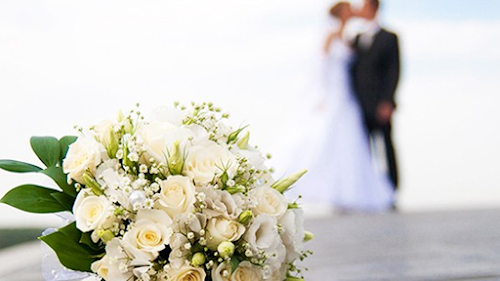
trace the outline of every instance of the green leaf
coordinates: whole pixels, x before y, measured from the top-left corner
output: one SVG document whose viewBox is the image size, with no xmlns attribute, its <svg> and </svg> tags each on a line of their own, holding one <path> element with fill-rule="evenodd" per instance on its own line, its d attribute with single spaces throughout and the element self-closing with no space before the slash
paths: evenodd
<svg viewBox="0 0 500 281">
<path fill-rule="evenodd" d="M 2 203 L 4 203 L 21 210 L 34 213 L 53 213 L 63 211 L 67 209 L 59 203 L 51 194 L 59 191 L 39 186 L 33 185 L 21 185 L 9 191 L 0 201 Z"/>
<path fill-rule="evenodd" d="M 237 139 L 238 135 L 246 128 L 249 126 L 248 125 L 245 126 L 240 128 L 236 130 L 229 134 L 227 141 L 227 144 L 229 144 Z"/>
<path fill-rule="evenodd" d="M 62 167 L 62 161 L 66 156 L 70 144 L 74 143 L 77 139 L 77 137 L 75 136 L 64 136 L 59 140 L 60 150 L 60 164 Z"/>
<path fill-rule="evenodd" d="M 92 231 L 84 233 L 82 233 L 80 238 L 79 243 L 86 245 L 92 251 L 96 253 L 94 254 L 97 254 L 101 252 L 104 252 L 104 246 L 102 246 L 93 242 L 91 238 Z"/>
<path fill-rule="evenodd" d="M 76 226 L 76 222 L 73 222 L 62 228 L 58 229 L 58 231 L 62 233 L 67 237 L 73 241 L 79 242 L 82 233 Z"/>
<path fill-rule="evenodd" d="M 59 230 L 59 231 L 63 233 L 65 235 L 70 239 L 78 244 L 88 253 L 93 256 L 101 254 L 105 250 L 103 249 L 94 249 L 85 243 L 81 242 L 82 238 L 85 234 L 80 231 L 76 226 L 76 222 L 74 222 Z M 88 232 L 89 236 L 89 243 L 93 243 L 90 238 L 90 236 L 91 232 Z"/>
<path fill-rule="evenodd" d="M 71 212 L 73 208 L 73 203 L 74 205 L 75 198 L 64 193 L 58 192 L 53 192 L 55 193 L 51 193 L 51 196 L 57 200 L 65 209 L 66 210 Z"/>
<path fill-rule="evenodd" d="M 38 172 L 42 170 L 42 168 L 36 166 L 31 164 L 14 160 L 10 160 L 4 159 L 5 160 L 0 160 L 0 168 L 4 170 L 12 172 L 21 173 Z"/>
<path fill-rule="evenodd" d="M 237 268 L 240 262 L 240 260 L 234 256 L 232 257 L 231 258 L 231 272 L 234 272 Z"/>
<path fill-rule="evenodd" d="M 43 241 L 54 250 L 62 265 L 63 265 L 67 268 L 79 271 L 91 272 L 90 268 L 92 263 L 97 260 L 84 246 L 78 242 L 81 236 L 81 232 L 76 228 L 75 223 L 73 223 L 51 234 L 38 238 Z"/>
<path fill-rule="evenodd" d="M 59 141 L 53 137 L 35 137 L 35 136 L 30 139 L 30 143 L 33 150 L 38 157 L 47 167 L 56 166 L 59 161 L 61 152 Z"/>
<path fill-rule="evenodd" d="M 67 176 L 63 171 L 61 167 L 57 167 L 53 166 L 48 168 L 45 170 L 39 172 L 52 178 L 63 191 L 65 193 L 71 196 L 75 197 L 77 193 L 75 187 L 72 185 L 68 184 L 67 180 Z"/>
</svg>

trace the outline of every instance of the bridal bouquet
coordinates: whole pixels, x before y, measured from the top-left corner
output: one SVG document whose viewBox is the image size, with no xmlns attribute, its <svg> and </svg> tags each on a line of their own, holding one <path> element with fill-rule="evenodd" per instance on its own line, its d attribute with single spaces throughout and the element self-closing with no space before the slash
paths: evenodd
<svg viewBox="0 0 500 281">
<path fill-rule="evenodd" d="M 303 243 L 313 237 L 303 229 L 303 214 L 298 204 L 287 200 L 283 194 L 305 171 L 277 180 L 273 179 L 271 170 L 265 166 L 265 158 L 258 149 L 249 145 L 249 132 L 244 133 L 245 127 L 233 129 L 222 122 L 229 117 L 209 102 L 187 108 L 177 105 L 173 108 L 159 113 L 156 119 L 148 120 L 136 109 L 126 115 L 120 114 L 116 121 L 105 121 L 86 130 L 80 129 L 80 137 L 67 136 L 59 139 L 51 137 L 32 137 L 31 147 L 46 168 L 12 160 L 0 160 L 0 169 L 21 173 L 31 172 L 45 174 L 54 180 L 61 189 L 56 189 L 30 184 L 18 186 L 7 193 L 0 201 L 22 210 L 37 213 L 54 213 L 68 211 L 74 215 L 74 222 L 40 239 L 53 248 L 63 266 L 78 271 L 93 272 L 101 279 L 114 281 L 127 280 L 186 280 L 241 281 L 271 280 L 276 281 L 303 280 L 302 272 L 294 263 L 311 253 L 303 250 Z"/>
</svg>

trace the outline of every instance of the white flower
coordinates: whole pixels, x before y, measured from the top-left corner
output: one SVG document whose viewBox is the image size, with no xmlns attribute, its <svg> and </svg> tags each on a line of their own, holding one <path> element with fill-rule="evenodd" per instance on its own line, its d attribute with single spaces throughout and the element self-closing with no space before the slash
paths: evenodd
<svg viewBox="0 0 500 281">
<path fill-rule="evenodd" d="M 211 272 L 211 276 L 213 281 L 230 281 L 231 279 L 231 267 L 229 263 L 227 262 L 223 262 L 218 265 L 219 266 L 214 266 Z"/>
<path fill-rule="evenodd" d="M 103 258 L 91 264 L 91 270 L 101 277 L 105 279 L 106 280 L 108 280 L 108 275 L 111 264 L 108 256 L 104 256 Z"/>
<path fill-rule="evenodd" d="M 107 150 L 110 151 L 117 150 L 118 148 L 118 140 L 116 139 L 116 135 L 114 130 L 115 124 L 115 123 L 109 120 L 103 120 L 105 121 L 101 121 L 98 125 L 94 126 L 94 131 L 96 135 L 97 140 L 106 147 Z"/>
<path fill-rule="evenodd" d="M 263 280 L 262 274 L 262 270 L 258 267 L 252 264 L 248 261 L 242 261 L 233 273 L 231 277 L 231 281 L 250 281 Z"/>
<path fill-rule="evenodd" d="M 280 267 L 274 269 L 269 277 L 264 279 L 264 280 L 273 281 L 280 280 L 278 281 L 284 280 L 286 279 L 286 275 L 288 270 L 288 268 L 287 264 L 285 264 Z"/>
<path fill-rule="evenodd" d="M 286 199 L 281 193 L 274 189 L 267 186 L 261 186 L 254 189 L 249 192 L 249 196 L 254 199 L 258 202 L 256 207 L 251 210 L 257 215 L 261 214 L 265 214 L 279 218 L 284 214 L 288 207 Z"/>
<path fill-rule="evenodd" d="M 281 236 L 284 244 L 287 250 L 286 262 L 291 262 L 299 257 L 302 249 L 304 236 L 304 224 L 303 209 L 292 209 L 287 211 L 283 217 L 279 221 L 282 227 L 282 232 Z"/>
<path fill-rule="evenodd" d="M 86 232 L 100 228 L 108 228 L 115 219 L 111 202 L 104 196 L 94 196 L 91 192 L 84 190 L 77 195 L 73 208 L 73 212 L 75 216 L 76 223 L 76 227 L 83 232 Z"/>
<path fill-rule="evenodd" d="M 108 159 L 98 166 L 95 172 L 95 177 L 99 184 L 104 185 L 115 188 L 119 186 L 120 176 L 118 170 L 121 165 L 117 159 Z"/>
<path fill-rule="evenodd" d="M 230 127 L 222 123 L 218 123 L 220 124 L 217 124 L 217 131 L 215 135 L 215 138 L 223 142 L 227 142 L 227 136 L 229 136 L 233 131 L 234 130 Z"/>
<path fill-rule="evenodd" d="M 244 236 L 245 240 L 249 245 L 254 254 L 263 251 L 266 258 L 265 266 L 269 269 L 262 272 L 264 280 L 270 278 L 271 274 L 282 266 L 285 260 L 286 254 L 286 249 L 278 233 L 277 226 L 277 221 L 275 217 L 265 215 L 261 215 L 256 217 L 248 229 Z"/>
<path fill-rule="evenodd" d="M 172 237 L 171 236 L 171 241 L 170 246 L 172 250 L 169 256 L 169 258 L 170 266 L 174 268 L 179 269 L 187 260 L 188 256 L 191 252 L 184 247 L 185 244 L 189 242 L 186 236 L 181 233 L 174 233 Z"/>
<path fill-rule="evenodd" d="M 247 159 L 250 165 L 257 169 L 264 170 L 266 169 L 265 165 L 265 159 L 260 151 L 252 147 L 248 147 L 247 150 L 239 150 L 238 153 L 242 156 Z"/>
<path fill-rule="evenodd" d="M 206 276 L 204 269 L 200 267 L 195 267 L 186 265 L 178 269 L 176 269 L 172 268 L 168 273 L 169 280 L 172 281 L 204 281 Z"/>
<path fill-rule="evenodd" d="M 185 117 L 185 113 L 182 112 L 182 111 L 175 107 L 171 106 L 160 106 L 162 107 L 155 108 L 152 113 L 152 120 L 162 122 L 166 122 L 179 126 L 183 125 L 182 124 L 182 122 Z"/>
<path fill-rule="evenodd" d="M 190 179 L 183 176 L 178 175 L 174 176 L 170 176 L 165 180 L 160 183 L 161 191 L 160 189 L 159 197 L 157 202 L 158 207 L 164 210 L 172 218 L 179 216 L 187 211 L 192 208 L 195 201 L 195 188 Z"/>
<path fill-rule="evenodd" d="M 129 203 L 128 196 L 123 190 L 124 180 L 124 176 L 120 172 L 116 170 L 116 166 L 119 162 L 115 159 L 106 161 L 97 168 L 95 176 L 97 181 L 103 188 L 106 195 L 111 201 L 120 203 L 123 206 L 127 208 L 129 207 Z"/>
<path fill-rule="evenodd" d="M 180 126 L 180 127 L 169 122 L 160 122 L 156 121 L 145 124 L 141 126 L 138 132 L 138 136 L 143 143 L 146 150 L 142 156 L 140 162 L 143 164 L 150 164 L 150 159 L 153 158 L 156 162 L 166 164 L 167 162 L 167 157 L 172 150 L 175 142 L 179 142 L 181 150 L 185 149 L 190 139 L 196 136 L 192 127 L 186 126 Z"/>
<path fill-rule="evenodd" d="M 200 194 L 204 194 L 204 203 L 206 206 L 204 213 L 211 218 L 212 217 L 224 216 L 229 219 L 236 219 L 241 211 L 241 208 L 239 208 L 235 200 L 235 197 L 228 192 L 223 190 L 216 190 L 211 187 L 204 187 L 200 189 Z"/>
<path fill-rule="evenodd" d="M 124 235 L 123 240 L 128 243 L 131 247 L 146 253 L 153 259 L 157 257 L 160 251 L 162 251 L 170 242 L 170 238 L 173 232 L 171 227 L 172 221 L 163 211 L 156 210 L 140 209 L 137 215 L 136 221 L 132 228 Z"/>
<path fill-rule="evenodd" d="M 225 217 L 217 217 L 209 220 L 207 226 L 208 233 L 206 233 L 207 243 L 207 247 L 212 250 L 217 250 L 218 245 L 222 242 L 227 241 L 233 242 L 238 240 L 242 236 L 245 231 L 245 227 L 241 224 L 236 221 L 224 218 Z"/>
<path fill-rule="evenodd" d="M 81 281 L 102 281 L 102 278 L 99 277 L 95 275 L 94 275 L 87 277 Z"/>
<path fill-rule="evenodd" d="M 79 137 L 74 143 L 70 145 L 66 156 L 63 162 L 63 169 L 66 174 L 68 174 L 68 177 L 80 183 L 83 183 L 83 174 L 87 171 L 93 174 L 100 163 L 108 158 L 106 150 L 103 145 L 91 137 Z"/>
<path fill-rule="evenodd" d="M 245 234 L 245 239 L 249 244 L 254 251 L 261 250 L 266 250 L 272 247 L 275 242 L 276 238 L 279 237 L 277 229 L 277 222 L 276 218 L 266 215 L 258 215 L 254 220 L 250 226 Z"/>
<path fill-rule="evenodd" d="M 204 143 L 190 147 L 184 168 L 186 174 L 198 184 L 202 185 L 210 183 L 216 175 L 220 175 L 225 171 L 227 171 L 229 178 L 234 177 L 237 167 L 237 162 L 235 156 L 227 149 L 211 141 L 206 141 Z"/>
<path fill-rule="evenodd" d="M 128 266 L 148 266 L 150 262 L 143 258 L 145 258 L 143 253 L 134 249 L 130 251 L 121 244 L 127 244 L 117 238 L 115 238 L 106 244 L 106 255 L 101 260 L 94 262 L 91 266 L 91 270 L 107 280 L 132 280 L 133 276 L 132 270 L 128 270 Z"/>
<path fill-rule="evenodd" d="M 175 229 L 176 232 L 187 233 L 188 236 L 190 236 L 190 233 L 197 238 L 205 234 L 201 234 L 204 230 L 207 224 L 208 219 L 206 215 L 202 213 L 194 213 L 187 212 L 189 213 L 185 213 L 178 217 L 178 223 L 175 224 L 176 228 Z M 190 239 L 192 238 L 187 237 Z"/>
<path fill-rule="evenodd" d="M 143 164 L 150 164 L 150 159 L 154 159 L 156 162 L 166 164 L 164 155 L 166 154 L 166 140 L 167 134 L 178 127 L 168 122 L 151 122 L 141 126 L 138 130 L 137 135 L 143 143 L 146 150 L 142 156 L 140 163 Z"/>
<path fill-rule="evenodd" d="M 149 272 L 151 270 L 151 266 L 143 266 L 141 267 L 137 267 L 133 269 L 133 272 L 135 276 L 141 278 L 138 280 L 146 281 L 150 281 L 151 279 Z"/>
</svg>

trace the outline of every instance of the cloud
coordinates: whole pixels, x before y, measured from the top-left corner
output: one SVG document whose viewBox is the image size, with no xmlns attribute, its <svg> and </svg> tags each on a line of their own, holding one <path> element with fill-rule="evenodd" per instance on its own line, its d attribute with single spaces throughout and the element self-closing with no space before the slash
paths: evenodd
<svg viewBox="0 0 500 281">
<path fill-rule="evenodd" d="M 483 61 L 494 60 L 500 60 L 500 37 L 492 35 L 500 30 L 500 21 L 496 20 L 490 20 L 486 21 L 478 20 L 459 21 L 453 20 L 415 20 L 400 20 L 392 25 L 400 32 L 402 39 L 402 44 L 411 59 L 416 60 L 437 60 L 448 59 L 465 60 L 479 60 Z"/>
</svg>

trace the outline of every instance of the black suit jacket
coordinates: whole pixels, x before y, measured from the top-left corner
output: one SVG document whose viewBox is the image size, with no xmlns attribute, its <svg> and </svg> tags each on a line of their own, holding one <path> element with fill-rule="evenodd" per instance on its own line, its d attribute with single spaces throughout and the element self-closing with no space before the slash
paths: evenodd
<svg viewBox="0 0 500 281">
<path fill-rule="evenodd" d="M 400 57 L 398 39 L 397 35 L 382 28 L 374 37 L 371 47 L 368 49 L 361 47 L 359 41 L 360 36 L 358 35 L 353 43 L 353 47 L 355 54 L 351 67 L 351 79 L 354 93 L 356 96 L 366 117 L 370 119 L 375 120 L 376 109 L 379 103 L 385 101 L 395 104 L 394 98 L 400 74 Z"/>
</svg>

